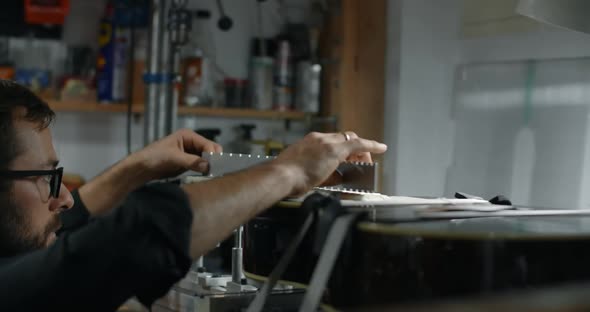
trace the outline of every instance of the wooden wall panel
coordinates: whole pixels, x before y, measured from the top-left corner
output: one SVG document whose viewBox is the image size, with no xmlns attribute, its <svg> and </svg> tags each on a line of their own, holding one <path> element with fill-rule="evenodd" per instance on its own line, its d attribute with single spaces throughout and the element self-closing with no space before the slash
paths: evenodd
<svg viewBox="0 0 590 312">
<path fill-rule="evenodd" d="M 325 67 L 323 103 L 323 115 L 335 115 L 338 119 L 337 129 L 326 129 L 330 131 L 341 131 L 346 130 L 353 131 L 364 137 L 383 141 L 384 115 L 386 27 L 387 0 L 340 0 L 332 2 L 332 7 L 328 26 L 322 36 L 322 53 L 324 58 L 329 60 Z"/>
</svg>

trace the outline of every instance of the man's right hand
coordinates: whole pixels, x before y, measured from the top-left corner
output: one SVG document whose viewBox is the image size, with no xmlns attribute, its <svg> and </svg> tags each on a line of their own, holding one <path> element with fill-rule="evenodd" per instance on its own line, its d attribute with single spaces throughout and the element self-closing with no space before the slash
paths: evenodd
<svg viewBox="0 0 590 312">
<path fill-rule="evenodd" d="M 146 179 L 143 183 L 153 180 L 171 177 L 178 175 L 188 170 L 193 170 L 199 172 L 206 172 L 208 167 L 207 161 L 198 156 L 205 152 L 222 152 L 222 146 L 203 137 L 188 129 L 181 129 L 159 140 L 152 143 L 141 150 L 133 154 L 130 158 L 135 159 L 146 174 Z"/>
<path fill-rule="evenodd" d="M 370 153 L 384 153 L 387 149 L 387 145 L 371 140 L 360 138 L 352 132 L 346 132 L 349 138 L 347 141 L 345 133 L 322 133 L 312 132 L 304 137 L 304 139 L 290 146 L 280 154 L 274 162 L 281 165 L 289 170 L 289 177 L 293 179 L 293 184 L 294 188 L 291 195 L 295 195 L 302 194 L 312 188 L 319 185 L 328 179 L 334 172 L 337 168 L 339 164 L 345 161 L 358 161 L 371 162 Z"/>
</svg>

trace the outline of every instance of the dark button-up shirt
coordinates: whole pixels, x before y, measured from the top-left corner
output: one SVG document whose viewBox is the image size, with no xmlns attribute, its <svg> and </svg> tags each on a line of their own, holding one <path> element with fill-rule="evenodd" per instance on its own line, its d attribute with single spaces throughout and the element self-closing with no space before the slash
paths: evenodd
<svg viewBox="0 0 590 312">
<path fill-rule="evenodd" d="M 75 206 L 62 214 L 63 226 L 55 243 L 48 248 L 0 260 L 0 311 L 32 311 L 36 310 L 51 311 L 114 311 L 129 298 L 135 296 L 148 307 L 158 298 L 164 295 L 173 284 L 184 276 L 190 267 L 189 244 L 192 215 L 187 196 L 178 186 L 170 184 L 159 184 L 144 187 L 132 193 L 121 206 L 105 217 L 91 218 L 78 193 L 73 191 Z"/>
</svg>

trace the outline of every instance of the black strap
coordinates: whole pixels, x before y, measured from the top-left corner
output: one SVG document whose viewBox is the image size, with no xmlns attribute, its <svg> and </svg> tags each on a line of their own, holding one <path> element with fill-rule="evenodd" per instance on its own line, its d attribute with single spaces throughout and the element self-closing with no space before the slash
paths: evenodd
<svg viewBox="0 0 590 312">
<path fill-rule="evenodd" d="M 263 309 L 269 294 L 276 284 L 276 283 L 287 267 L 304 237 L 307 233 L 313 222 L 314 218 L 314 213 L 309 213 L 300 229 L 283 255 L 277 265 L 273 270 L 255 298 L 247 309 L 247 312 L 259 312 Z"/>
<path fill-rule="evenodd" d="M 248 308 L 246 312 L 259 312 L 263 310 L 268 296 L 286 269 L 302 241 L 314 222 L 316 221 L 314 249 L 320 256 L 313 273 L 310 285 L 306 292 L 300 311 L 314 311 L 318 305 L 341 247 L 350 227 L 363 212 L 349 213 L 344 212 L 338 199 L 316 193 L 307 197 L 301 208 L 309 211 L 303 224 L 262 287 Z"/>
<path fill-rule="evenodd" d="M 351 226 L 363 212 L 356 212 L 339 216 L 334 222 L 329 232 L 319 259 L 313 273 L 311 281 L 307 289 L 299 310 L 301 312 L 316 311 L 333 268 L 340 251 L 343 242 Z"/>
</svg>

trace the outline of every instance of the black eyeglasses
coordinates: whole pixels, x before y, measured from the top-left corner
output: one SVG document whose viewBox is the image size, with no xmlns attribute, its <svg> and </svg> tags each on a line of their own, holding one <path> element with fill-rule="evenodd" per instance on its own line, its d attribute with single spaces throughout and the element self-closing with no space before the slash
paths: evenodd
<svg viewBox="0 0 590 312">
<path fill-rule="evenodd" d="M 50 178 L 46 180 L 49 184 L 49 193 L 47 199 L 50 197 L 58 198 L 59 196 L 63 173 L 63 167 L 51 170 L 10 170 L 0 171 L 0 176 L 8 178 L 15 179 L 31 177 L 36 177 L 45 176 Z"/>
</svg>

